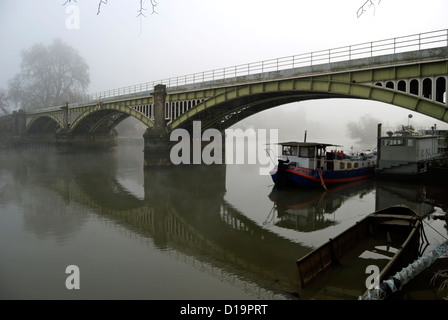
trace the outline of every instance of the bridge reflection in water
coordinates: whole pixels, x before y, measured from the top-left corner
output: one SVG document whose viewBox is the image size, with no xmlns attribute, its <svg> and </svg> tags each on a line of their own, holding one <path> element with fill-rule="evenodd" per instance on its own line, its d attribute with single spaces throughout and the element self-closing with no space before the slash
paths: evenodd
<svg viewBox="0 0 448 320">
<path fill-rule="evenodd" d="M 209 271 L 216 270 L 215 276 L 229 278 L 229 274 L 233 274 L 237 277 L 288 296 L 297 292 L 298 276 L 295 264 L 297 257 L 306 254 L 311 248 L 289 240 L 264 228 L 253 221 L 223 199 L 226 192 L 226 165 L 198 165 L 176 166 L 165 168 L 149 168 L 144 170 L 144 199 L 140 199 L 123 187 L 114 174 L 117 160 L 107 156 L 82 160 L 79 154 L 72 163 L 68 157 L 58 163 L 57 167 L 72 174 L 61 176 L 59 180 L 50 186 L 68 202 L 75 201 L 94 209 L 97 214 L 132 232 L 151 239 L 157 248 L 164 251 L 175 251 L 184 256 L 182 259 L 202 268 L 208 265 Z"/>
<path fill-rule="evenodd" d="M 226 196 L 229 176 L 225 165 L 192 165 L 142 169 L 141 192 L 140 196 L 130 190 L 119 177 L 124 166 L 142 168 L 138 162 L 134 167 L 128 154 L 124 165 L 117 152 L 84 155 L 60 154 L 56 155 L 46 154 L 41 157 L 25 157 L 18 155 L 22 162 L 11 160 L 10 164 L 0 163 L 3 168 L 10 166 L 16 170 L 15 177 L 18 181 L 33 180 L 45 189 L 58 194 L 68 207 L 75 205 L 85 207 L 108 223 L 119 226 L 130 236 L 149 240 L 161 251 L 177 257 L 189 265 L 235 286 L 242 283 L 254 283 L 253 290 L 264 290 L 273 297 L 297 298 L 299 282 L 295 261 L 312 250 L 317 245 L 307 240 L 309 236 L 322 236 L 321 243 L 326 241 L 327 231 L 332 231 L 341 223 L 340 210 L 349 200 L 373 197 L 376 209 L 401 202 L 426 215 L 434 212 L 436 206 L 447 208 L 444 198 L 431 198 L 428 187 L 392 183 L 384 184 L 378 181 L 368 180 L 334 188 L 326 192 L 320 189 L 279 191 L 274 188 L 268 189 L 247 190 L 247 193 L 265 191 L 264 195 L 273 206 L 266 208 L 263 221 L 256 221 L 252 216 L 233 205 Z M 28 230 L 40 234 L 39 228 L 58 217 L 41 217 L 52 210 L 42 209 L 40 213 L 26 214 L 25 221 Z M 295 234 L 295 240 L 283 235 L 282 230 Z M 137 153 L 135 162 L 142 161 Z"/>
</svg>

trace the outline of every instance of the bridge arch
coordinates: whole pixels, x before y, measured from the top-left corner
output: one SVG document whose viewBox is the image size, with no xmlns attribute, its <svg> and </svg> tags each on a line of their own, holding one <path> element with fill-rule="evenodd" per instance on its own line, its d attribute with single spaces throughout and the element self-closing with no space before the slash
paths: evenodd
<svg viewBox="0 0 448 320">
<path fill-rule="evenodd" d="M 351 98 L 377 101 L 411 110 L 443 121 L 448 122 L 448 117 L 446 101 L 446 84 L 447 80 L 445 76 L 404 79 L 392 81 L 380 81 L 372 83 L 362 83 L 343 81 L 326 76 L 322 77 L 310 77 L 302 79 L 290 79 L 244 85 L 229 89 L 222 93 L 205 100 L 195 107 L 186 111 L 168 124 L 168 132 L 178 128 L 190 128 L 194 120 L 202 120 L 202 130 L 212 127 L 223 130 L 251 115 L 277 106 L 293 102 L 314 99 L 339 98 Z M 431 99 L 435 96 L 438 101 Z"/>
<path fill-rule="evenodd" d="M 131 116 L 137 119 L 147 126 L 150 127 L 154 126 L 154 122 L 149 118 L 145 116 L 147 110 L 146 105 L 136 106 L 132 108 L 119 104 L 113 103 L 109 103 L 105 104 L 99 104 L 88 109 L 82 112 L 69 127 L 71 133 L 87 133 L 91 134 L 98 133 L 107 133 L 114 129 L 121 122 Z"/>
<path fill-rule="evenodd" d="M 51 113 L 47 113 L 45 114 L 40 114 L 33 117 L 26 127 L 26 131 L 28 135 L 45 135 L 54 134 L 58 128 L 63 128 L 63 123 L 58 117 Z"/>
</svg>

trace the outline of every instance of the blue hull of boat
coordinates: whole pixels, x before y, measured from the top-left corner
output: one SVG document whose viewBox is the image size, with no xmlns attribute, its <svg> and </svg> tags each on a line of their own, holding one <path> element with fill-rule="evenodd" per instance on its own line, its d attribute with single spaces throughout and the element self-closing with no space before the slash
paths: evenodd
<svg viewBox="0 0 448 320">
<path fill-rule="evenodd" d="M 270 172 L 273 181 L 276 185 L 281 183 L 283 185 L 295 185 L 309 187 L 320 186 L 322 185 L 322 181 L 317 170 L 313 170 L 308 173 L 294 170 L 288 169 L 283 172 L 284 176 L 279 181 L 278 176 L 278 172 L 276 169 Z M 355 181 L 367 178 L 373 176 L 375 171 L 374 167 L 365 168 L 342 171 L 323 171 L 322 176 L 323 180 L 326 185 L 344 183 Z"/>
</svg>

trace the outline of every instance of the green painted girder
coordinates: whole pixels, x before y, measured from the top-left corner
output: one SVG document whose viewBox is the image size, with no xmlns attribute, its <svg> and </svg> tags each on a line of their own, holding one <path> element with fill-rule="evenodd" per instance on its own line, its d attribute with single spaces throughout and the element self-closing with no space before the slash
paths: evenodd
<svg viewBox="0 0 448 320">
<path fill-rule="evenodd" d="M 290 94 L 286 96 L 277 96 L 260 99 L 247 104 L 243 104 L 238 108 L 221 111 L 218 115 L 210 119 L 203 120 L 201 126 L 202 130 L 206 130 L 208 128 L 216 128 L 220 130 L 224 130 L 242 120 L 255 114 L 274 107 L 294 102 L 312 99 L 323 98 L 325 95 L 317 95 L 313 93 L 306 93 L 302 92 L 297 94 Z"/>
<path fill-rule="evenodd" d="M 154 125 L 153 121 L 134 109 L 130 106 L 148 104 L 153 103 L 152 98 L 143 98 L 117 102 L 99 104 L 95 105 L 87 106 L 79 109 L 84 110 L 71 125 L 70 130 L 72 132 L 84 121 L 89 117 L 100 111 L 110 111 L 105 115 L 101 117 L 95 125 L 91 127 L 90 131 L 93 132 L 96 130 L 112 116 L 116 115 L 117 111 L 126 114 L 135 118 L 139 120 L 147 126 L 152 128 Z M 123 120 L 123 117 L 119 122 Z"/>
<path fill-rule="evenodd" d="M 448 76 L 448 62 L 445 58 L 437 61 L 423 62 L 406 62 L 406 64 L 390 66 L 365 66 L 367 68 L 348 71 L 334 70 L 329 70 L 327 74 L 315 75 L 298 75 L 288 79 L 276 79 L 269 81 L 224 87 L 220 87 L 186 92 L 169 92 L 166 98 L 166 102 L 182 101 L 198 99 L 206 99 L 195 107 L 190 109 L 169 124 L 166 131 L 170 132 L 176 128 L 186 126 L 197 118 L 204 122 L 203 128 L 212 127 L 218 124 L 222 127 L 229 126 L 246 117 L 261 111 L 286 103 L 311 99 L 320 99 L 341 97 L 374 100 L 401 107 L 430 116 L 441 121 L 448 122 L 447 106 L 422 97 L 373 85 L 379 81 L 387 81 L 417 79 L 421 81 L 426 77 Z M 82 112 L 71 125 L 70 130 L 75 131 L 83 123 L 94 131 L 98 129 L 118 112 L 134 117 L 149 127 L 154 127 L 153 121 L 131 107 L 137 105 L 151 104 L 155 101 L 151 95 L 143 98 L 107 102 L 70 109 L 75 112 Z M 53 120 L 60 127 L 64 126 L 55 115 L 63 112 L 59 110 L 36 115 L 27 126 L 27 131 L 40 118 L 47 117 Z M 102 110 L 102 115 L 95 119 L 94 114 Z M 96 120 L 98 123 L 89 123 Z M 118 117 L 117 121 L 123 120 Z"/>
<path fill-rule="evenodd" d="M 123 112 L 117 111 L 110 111 L 108 112 L 104 116 L 95 119 L 94 123 L 90 128 L 89 132 L 92 133 L 97 132 L 102 126 L 105 130 L 109 130 L 112 129 L 122 121 L 131 115 L 128 114 Z"/>
<path fill-rule="evenodd" d="M 223 94 L 229 90 L 229 88 L 225 87 L 221 87 L 223 88 L 215 88 L 203 90 L 194 91 L 180 92 L 171 93 L 170 91 L 168 95 L 167 94 L 166 102 L 173 102 L 189 100 L 202 99 L 206 99 L 211 98 L 218 95 Z"/>
<path fill-rule="evenodd" d="M 314 76 L 304 76 L 299 78 L 276 80 L 237 86 L 231 88 L 211 89 L 182 94 L 178 94 L 174 97 L 170 97 L 170 101 L 188 99 L 193 98 L 208 98 L 206 100 L 175 119 L 168 125 L 168 132 L 182 126 L 187 122 L 191 122 L 199 118 L 201 114 L 208 112 L 214 108 L 220 108 L 231 101 L 243 101 L 245 97 L 260 95 L 262 104 L 265 98 L 262 94 L 270 94 L 269 99 L 293 97 L 298 101 L 305 100 L 311 93 L 315 93 L 313 99 L 331 98 L 340 97 L 373 100 L 401 107 L 430 116 L 434 118 L 448 123 L 447 105 L 415 95 L 407 93 L 373 85 L 377 81 L 409 79 L 444 76 L 448 76 L 448 61 L 437 61 L 435 62 L 388 67 L 368 70 L 362 70 Z M 227 110 L 221 116 L 258 105 L 252 101 L 248 104 L 241 104 L 233 110 Z M 272 107 L 280 105 L 272 102 Z"/>
</svg>

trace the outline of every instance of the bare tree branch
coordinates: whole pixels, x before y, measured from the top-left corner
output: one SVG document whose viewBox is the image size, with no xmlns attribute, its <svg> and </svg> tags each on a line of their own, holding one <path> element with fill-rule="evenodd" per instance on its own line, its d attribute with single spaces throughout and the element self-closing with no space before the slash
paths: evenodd
<svg viewBox="0 0 448 320">
<path fill-rule="evenodd" d="M 142 12 L 147 9 L 143 8 L 143 3 L 142 5 L 143 0 L 140 0 L 140 7 L 138 11 L 137 10 L 138 14 L 137 17 L 146 17 L 146 15 Z"/>
<path fill-rule="evenodd" d="M 138 14 L 137 17 L 146 17 L 145 13 L 143 12 L 147 10 L 144 6 L 144 2 L 145 4 L 146 0 L 139 0 L 139 9 L 137 10 Z M 150 2 L 151 10 L 151 14 L 158 14 L 155 9 L 158 4 L 159 3 L 155 0 L 149 0 Z M 101 8 L 103 4 L 108 4 L 108 0 L 99 0 L 98 5 L 97 15 L 101 14 Z M 63 7 L 64 6 L 69 3 L 76 2 L 78 1 L 76 0 L 67 0 L 63 3 Z"/>
<path fill-rule="evenodd" d="M 146 17 L 146 16 L 143 12 L 148 9 L 144 8 L 143 2 L 144 4 L 145 0 L 140 0 L 140 7 L 138 11 L 137 11 L 138 13 L 137 17 Z M 150 2 L 152 10 L 151 14 L 155 14 L 154 13 L 158 14 L 155 10 L 155 8 L 158 4 L 159 3 L 154 0 L 150 0 Z"/>
<path fill-rule="evenodd" d="M 101 5 L 103 4 L 107 4 L 108 0 L 99 0 L 97 15 L 99 15 L 101 10 Z"/>
<path fill-rule="evenodd" d="M 381 0 L 366 0 L 362 6 L 358 9 L 357 14 L 357 18 L 359 18 L 363 13 L 367 11 L 372 7 L 373 7 L 374 11 L 374 15 L 375 13 L 375 5 L 378 5 L 380 4 Z M 376 1 L 376 4 L 375 3 Z"/>
<path fill-rule="evenodd" d="M 68 3 L 71 3 L 72 0 L 67 0 L 65 1 L 67 2 L 63 3 L 63 7 L 64 6 Z M 77 2 L 77 0 L 73 0 L 75 2 Z"/>
</svg>

